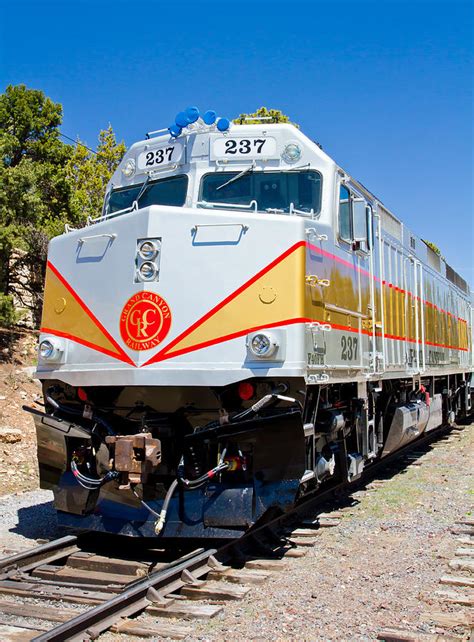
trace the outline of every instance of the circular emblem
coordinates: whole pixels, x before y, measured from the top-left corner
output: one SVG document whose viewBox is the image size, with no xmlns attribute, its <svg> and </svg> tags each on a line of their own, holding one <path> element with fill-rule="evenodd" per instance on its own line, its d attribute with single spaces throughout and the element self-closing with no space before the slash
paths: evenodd
<svg viewBox="0 0 474 642">
<path fill-rule="evenodd" d="M 261 290 L 259 294 L 259 298 L 262 303 L 269 304 L 273 303 L 277 297 L 277 293 L 276 293 L 275 289 L 270 286 L 264 286 Z"/>
<path fill-rule="evenodd" d="M 57 314 L 60 314 L 65 310 L 67 303 L 66 299 L 63 297 L 58 297 L 55 302 L 54 309 Z"/>
<path fill-rule="evenodd" d="M 124 306 L 120 318 L 120 331 L 125 344 L 130 348 L 138 351 L 152 349 L 162 342 L 169 332 L 171 324 L 171 311 L 165 300 L 157 294 L 146 291 L 142 291 L 132 296 Z"/>
</svg>

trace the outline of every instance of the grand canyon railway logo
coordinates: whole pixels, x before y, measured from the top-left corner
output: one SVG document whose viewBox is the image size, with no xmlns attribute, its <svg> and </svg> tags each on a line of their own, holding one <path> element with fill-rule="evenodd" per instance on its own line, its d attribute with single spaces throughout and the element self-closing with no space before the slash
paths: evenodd
<svg viewBox="0 0 474 642">
<path fill-rule="evenodd" d="M 133 350 L 147 350 L 155 347 L 162 342 L 169 332 L 171 324 L 171 311 L 165 300 L 155 293 L 144 291 L 132 296 L 125 305 L 122 311 L 120 319 L 120 329 L 121 335 L 126 345 Z"/>
</svg>

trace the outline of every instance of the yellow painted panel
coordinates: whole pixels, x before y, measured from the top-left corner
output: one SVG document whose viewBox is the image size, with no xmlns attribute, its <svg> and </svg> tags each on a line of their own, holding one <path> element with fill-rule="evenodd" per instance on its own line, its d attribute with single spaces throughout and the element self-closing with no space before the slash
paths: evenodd
<svg viewBox="0 0 474 642">
<path fill-rule="evenodd" d="M 42 318 L 42 328 L 78 339 L 116 354 L 120 354 L 119 350 L 107 337 L 94 321 L 89 314 L 49 266 L 46 273 L 45 291 Z"/>
<path fill-rule="evenodd" d="M 250 328 L 257 327 L 263 327 L 289 320 L 304 317 L 304 294 L 305 250 L 304 246 L 298 246 L 293 252 L 226 303 L 186 336 L 173 346 L 170 352 L 185 350 L 193 346 L 214 341 L 220 338 L 238 334 Z"/>
</svg>

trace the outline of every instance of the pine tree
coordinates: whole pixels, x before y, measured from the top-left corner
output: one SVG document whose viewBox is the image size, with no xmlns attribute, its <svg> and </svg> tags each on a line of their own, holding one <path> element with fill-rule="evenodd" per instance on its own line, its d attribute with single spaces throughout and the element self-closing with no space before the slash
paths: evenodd
<svg viewBox="0 0 474 642">
<path fill-rule="evenodd" d="M 299 128 L 299 125 L 295 123 L 291 123 L 290 118 L 281 111 L 276 109 L 268 109 L 262 106 L 254 112 L 249 114 L 243 113 L 232 121 L 236 124 L 254 124 L 277 123 L 290 123 Z"/>
<path fill-rule="evenodd" d="M 92 154 L 78 138 L 76 147 L 67 164 L 66 170 L 68 179 L 72 188 L 71 204 L 74 211 L 76 224 L 85 224 L 88 217 L 95 218 L 100 214 L 107 184 L 125 152 L 127 148 L 123 142 L 117 143 L 115 134 L 110 123 L 108 128 L 99 132 L 97 154 Z"/>
</svg>

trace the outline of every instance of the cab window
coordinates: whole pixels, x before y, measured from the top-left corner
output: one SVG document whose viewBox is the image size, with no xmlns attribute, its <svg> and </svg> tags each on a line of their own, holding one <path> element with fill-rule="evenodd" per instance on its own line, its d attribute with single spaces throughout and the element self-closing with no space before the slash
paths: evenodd
<svg viewBox="0 0 474 642">
<path fill-rule="evenodd" d="M 179 175 L 155 181 L 150 181 L 143 189 L 143 183 L 123 188 L 114 189 L 110 194 L 107 206 L 107 215 L 130 207 L 140 194 L 139 207 L 141 208 L 153 205 L 183 206 L 185 202 L 187 193 L 188 179 L 187 175 Z"/>
<path fill-rule="evenodd" d="M 204 176 L 201 183 L 200 199 L 204 203 L 210 203 L 224 207 L 227 204 L 249 206 L 254 200 L 257 204 L 257 209 L 261 211 L 289 213 L 292 205 L 294 210 L 310 214 L 318 214 L 321 207 L 321 173 L 312 170 L 302 171 L 251 171 L 247 173 L 237 172 L 217 172 Z"/>
</svg>

